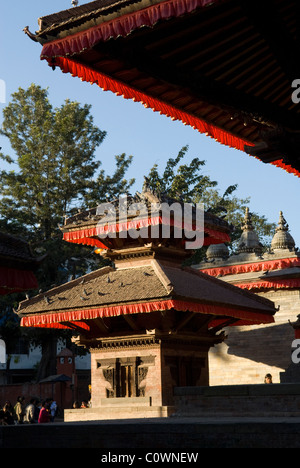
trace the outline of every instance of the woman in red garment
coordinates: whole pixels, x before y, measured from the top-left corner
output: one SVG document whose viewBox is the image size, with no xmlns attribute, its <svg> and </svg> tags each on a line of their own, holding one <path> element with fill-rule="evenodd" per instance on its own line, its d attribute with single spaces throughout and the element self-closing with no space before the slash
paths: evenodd
<svg viewBox="0 0 300 468">
<path fill-rule="evenodd" d="M 38 423 L 46 423 L 50 422 L 50 414 L 48 410 L 46 401 L 43 401 L 42 404 L 39 414 L 38 421 Z"/>
</svg>

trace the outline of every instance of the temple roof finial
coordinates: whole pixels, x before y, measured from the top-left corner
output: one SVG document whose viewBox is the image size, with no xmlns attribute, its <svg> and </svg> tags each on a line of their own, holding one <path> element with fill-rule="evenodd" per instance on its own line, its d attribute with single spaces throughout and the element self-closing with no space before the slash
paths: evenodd
<svg viewBox="0 0 300 468">
<path fill-rule="evenodd" d="M 262 244 L 261 244 L 252 224 L 251 214 L 248 207 L 246 207 L 244 219 L 244 222 L 242 226 L 242 233 L 237 249 L 238 253 L 252 253 L 261 254 L 263 249 Z"/>
<path fill-rule="evenodd" d="M 252 224 L 251 215 L 248 207 L 246 207 L 245 212 L 244 220 L 244 224 L 242 225 L 242 229 L 243 231 L 250 230 L 254 230 L 254 228 Z"/>
<path fill-rule="evenodd" d="M 289 227 L 283 215 L 283 211 L 279 211 L 279 221 L 273 238 L 271 244 L 271 248 L 272 250 L 277 249 L 292 249 L 295 247 L 295 243 L 293 238 L 289 232 L 288 233 Z"/>
</svg>

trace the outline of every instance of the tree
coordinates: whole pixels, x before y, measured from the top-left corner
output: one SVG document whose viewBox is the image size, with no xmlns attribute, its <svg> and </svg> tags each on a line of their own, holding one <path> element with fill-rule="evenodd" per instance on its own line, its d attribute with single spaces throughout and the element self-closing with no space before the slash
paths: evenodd
<svg viewBox="0 0 300 468">
<path fill-rule="evenodd" d="M 0 230 L 25 238 L 37 255 L 48 254 L 37 274 L 39 287 L 45 290 L 69 280 L 73 276 L 78 276 L 85 273 L 88 268 L 96 269 L 101 263 L 100 257 L 94 255 L 90 248 L 78 245 L 71 245 L 63 241 L 60 229 L 64 216 L 73 214 L 75 210 L 104 201 L 106 197 L 115 196 L 118 190 L 128 191 L 135 180 L 125 180 L 125 174 L 133 158 L 124 154 L 116 156 L 116 170 L 112 176 L 107 175 L 100 168 L 102 162 L 95 159 L 95 152 L 106 136 L 106 132 L 99 129 L 94 124 L 90 106 L 67 100 L 59 107 L 53 108 L 48 98 L 48 91 L 33 83 L 27 90 L 21 88 L 12 95 L 12 99 L 3 112 L 3 122 L 0 134 L 8 138 L 15 158 L 0 153 L 0 157 L 11 166 L 15 166 L 14 170 L 2 170 L 0 182 Z M 36 344 L 41 343 L 48 351 L 52 349 L 53 342 L 62 332 L 38 333 L 34 329 L 29 339 Z M 16 298 L 5 298 L 5 310 L 7 315 L 7 299 L 10 304 L 10 312 L 16 300 L 24 300 L 19 294 Z M 48 367 L 51 352 L 44 353 L 49 355 L 42 363 L 44 370 L 38 373 L 41 378 Z M 14 324 L 16 336 L 19 333 L 14 319 L 8 322 Z M 4 310 L 4 299 L 0 297 L 0 308 Z"/>
<path fill-rule="evenodd" d="M 198 158 L 194 158 L 189 165 L 182 164 L 177 167 L 188 151 L 188 145 L 182 147 L 176 158 L 169 158 L 161 176 L 159 173 L 157 164 L 154 165 L 147 176 L 149 188 L 160 194 L 167 192 L 171 198 L 179 198 L 186 203 L 193 202 L 198 198 L 201 198 L 202 195 L 208 188 L 217 186 L 217 181 L 213 181 L 207 176 L 201 174 L 201 168 L 205 165 L 205 161 Z"/>
<path fill-rule="evenodd" d="M 120 194 L 124 194 L 128 192 L 135 181 L 133 178 L 128 181 L 124 178 L 127 170 L 132 162 L 133 157 L 131 156 L 127 157 L 125 153 L 115 156 L 116 162 L 116 168 L 115 173 L 111 176 L 106 175 L 103 170 L 100 171 L 95 183 L 93 183 L 91 188 L 85 198 L 86 207 L 92 207 L 100 203 L 117 198 Z"/>
<path fill-rule="evenodd" d="M 18 220 L 20 229 L 27 229 L 27 233 L 38 234 L 40 239 L 49 239 L 57 228 L 57 224 L 72 206 L 72 202 L 84 195 L 90 186 L 91 180 L 100 163 L 94 160 L 94 154 L 95 150 L 105 137 L 105 133 L 93 125 L 93 120 L 90 114 L 90 106 L 85 105 L 81 107 L 78 103 L 67 101 L 59 108 L 53 109 L 47 97 L 47 91 L 33 84 L 26 90 L 21 89 L 12 95 L 12 100 L 3 111 L 4 119 L 1 134 L 9 138 L 11 146 L 16 153 L 19 172 L 1 170 L 0 192 L 2 197 L 0 204 L 0 211 L 3 218 Z M 6 161 L 13 162 L 11 158 L 5 157 Z"/>
</svg>

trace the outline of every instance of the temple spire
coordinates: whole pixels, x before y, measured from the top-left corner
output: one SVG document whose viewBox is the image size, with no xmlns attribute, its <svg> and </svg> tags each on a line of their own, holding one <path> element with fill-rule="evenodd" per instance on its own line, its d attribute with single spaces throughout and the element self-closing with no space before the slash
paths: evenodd
<svg viewBox="0 0 300 468">
<path fill-rule="evenodd" d="M 271 244 L 271 248 L 272 250 L 279 249 L 294 249 L 295 247 L 295 243 L 293 238 L 289 232 L 289 227 L 283 215 L 283 211 L 280 211 L 279 216 L 279 221 L 273 238 Z"/>
<path fill-rule="evenodd" d="M 238 253 L 252 253 L 261 254 L 263 249 L 261 244 L 252 224 L 251 215 L 247 206 L 246 208 L 244 219 L 244 223 L 242 226 L 242 233 L 237 249 Z"/>
</svg>

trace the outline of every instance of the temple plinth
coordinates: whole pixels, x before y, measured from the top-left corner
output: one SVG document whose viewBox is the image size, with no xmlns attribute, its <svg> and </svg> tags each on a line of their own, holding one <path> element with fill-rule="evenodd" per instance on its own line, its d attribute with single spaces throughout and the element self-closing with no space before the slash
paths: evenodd
<svg viewBox="0 0 300 468">
<path fill-rule="evenodd" d="M 186 237 L 191 238 L 172 214 L 167 221 L 159 209 L 156 218 L 150 217 L 148 209 L 139 212 L 139 217 L 128 216 L 125 222 L 116 209 L 117 217 L 108 221 L 107 212 L 99 214 L 99 209 L 87 211 L 67 220 L 62 229 L 66 240 L 95 246 L 103 255 L 111 260 L 111 264 L 21 303 L 18 312 L 22 318 L 21 326 L 73 329 L 78 344 L 87 347 L 91 353 L 92 406 L 84 414 L 80 409 L 80 417 L 89 419 L 131 417 L 137 417 L 136 411 L 143 411 L 143 417 L 169 415 L 173 404 L 173 389 L 177 386 L 209 385 L 208 351 L 226 338 L 222 328 L 235 325 L 272 323 L 275 310 L 273 303 L 211 277 L 182 264 L 194 252 L 186 248 Z M 208 244 L 225 241 L 231 231 L 227 223 L 205 212 L 202 225 L 198 224 L 197 231 L 203 230 L 202 243 Z M 159 203 L 160 198 L 147 190 L 138 195 L 149 209 L 149 201 Z M 194 229 L 196 210 L 192 210 L 188 231 Z M 164 238 L 162 234 L 164 226 L 170 226 L 169 237 Z M 73 410 L 67 413 L 69 418 L 75 417 Z M 129 234 L 134 225 L 136 230 L 133 236 Z M 169 200 L 170 207 L 175 200 Z M 151 230 L 152 225 L 159 229 Z"/>
</svg>

